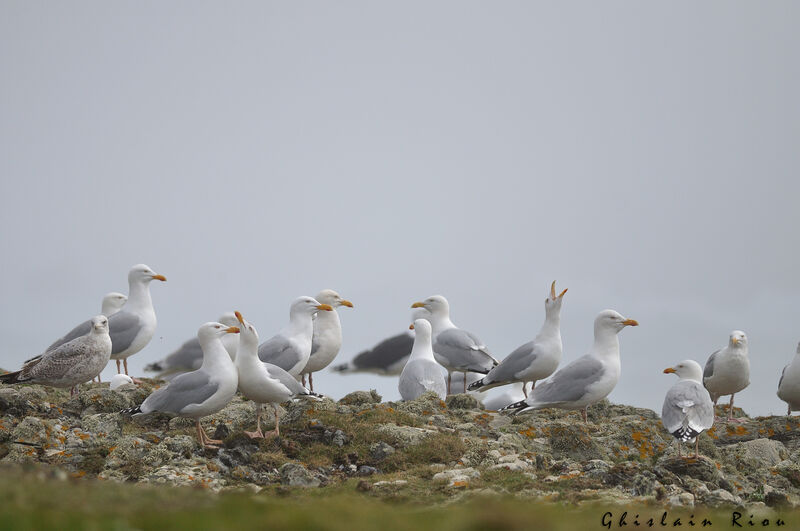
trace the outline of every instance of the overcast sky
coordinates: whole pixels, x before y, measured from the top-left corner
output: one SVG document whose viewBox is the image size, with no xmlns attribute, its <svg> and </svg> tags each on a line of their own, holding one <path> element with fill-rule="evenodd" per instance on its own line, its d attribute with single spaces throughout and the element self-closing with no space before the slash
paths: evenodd
<svg viewBox="0 0 800 531">
<path fill-rule="evenodd" d="M 551 280 L 568 289 L 562 315 L 565 363 L 589 351 L 595 313 L 611 307 L 642 324 L 621 332 L 622 377 L 610 400 L 660 410 L 664 393 L 676 380 L 661 370 L 689 357 L 703 363 L 711 352 L 725 345 L 733 328 L 750 336 L 751 384 L 735 401 L 750 414 L 786 413 L 775 392 L 782 367 L 791 360 L 800 336 L 800 253 L 798 249 L 800 138 L 800 4 L 793 2 L 397 2 L 42 2 L 1 0 L 0 5 L 0 248 L 3 256 L 0 280 L 0 367 L 15 368 L 79 322 L 97 313 L 103 293 L 127 290 L 128 267 L 142 261 L 169 279 L 151 287 L 159 325 L 151 344 L 129 360 L 132 372 L 163 356 L 224 311 L 239 309 L 267 339 L 286 323 L 291 299 L 331 287 L 356 304 L 341 312 L 344 334 L 341 360 L 409 326 L 410 303 L 437 292 L 450 298 L 453 322 L 479 335 L 499 359 L 536 334 L 544 317 L 544 298 Z M 315 380 L 317 390 L 338 398 L 350 390 L 376 388 L 388 399 L 399 398 L 395 379 L 322 373 Z"/>
</svg>

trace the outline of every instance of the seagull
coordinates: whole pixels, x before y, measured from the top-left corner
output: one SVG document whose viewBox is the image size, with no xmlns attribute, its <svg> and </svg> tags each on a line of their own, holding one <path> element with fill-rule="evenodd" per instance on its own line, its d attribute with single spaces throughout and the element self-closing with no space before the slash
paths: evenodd
<svg viewBox="0 0 800 531">
<path fill-rule="evenodd" d="M 555 280 L 550 288 L 550 295 L 545 300 L 545 309 L 546 317 L 540 331 L 533 341 L 524 344 L 516 349 L 481 379 L 469 385 L 469 390 L 478 390 L 482 392 L 496 387 L 516 382 L 523 382 L 522 391 L 527 398 L 526 382 L 532 382 L 531 389 L 535 388 L 536 381 L 549 377 L 557 368 L 562 356 L 562 343 L 560 331 L 560 314 L 565 289 L 557 296 L 555 290 Z"/>
<path fill-rule="evenodd" d="M 492 356 L 485 344 L 472 334 L 455 326 L 449 316 L 449 304 L 446 298 L 440 295 L 434 295 L 421 302 L 415 302 L 411 308 L 425 308 L 431 313 L 429 319 L 433 332 L 433 350 L 436 361 L 446 368 L 448 375 L 447 393 L 451 393 L 451 386 L 452 372 L 475 372 L 486 374 L 499 363 Z M 466 392 L 466 377 L 464 383 L 464 392 Z"/>
<path fill-rule="evenodd" d="M 678 455 L 681 456 L 681 442 L 695 442 L 695 458 L 699 458 L 699 434 L 712 427 L 714 420 L 714 405 L 708 392 L 702 385 L 703 371 L 699 364 L 693 360 L 685 360 L 672 367 L 663 370 L 666 374 L 674 373 L 681 379 L 669 389 L 665 397 L 662 409 L 662 425 L 678 440 Z"/>
<path fill-rule="evenodd" d="M 111 358 L 116 360 L 118 374 L 122 372 L 120 366 L 120 360 L 123 361 L 125 374 L 128 374 L 127 358 L 143 349 L 149 342 L 154 334 L 157 322 L 149 290 L 149 284 L 152 280 L 167 281 L 164 276 L 153 272 L 151 268 L 143 264 L 138 264 L 131 268 L 128 275 L 129 289 L 128 299 L 119 311 L 108 317 L 112 349 Z M 90 320 L 77 326 L 67 334 L 49 346 L 46 353 L 76 338 L 86 334 L 90 328 Z"/>
<path fill-rule="evenodd" d="M 158 372 L 157 377 L 163 379 L 171 379 L 175 374 L 198 369 L 201 365 L 203 360 L 203 353 L 197 335 L 185 342 L 162 360 L 149 364 L 143 368 L 147 372 Z M 235 359 L 239 338 L 238 334 L 228 334 L 222 337 L 222 343 L 232 360 Z M 233 312 L 225 312 L 217 321 L 228 326 L 235 326 L 239 324 Z"/>
<path fill-rule="evenodd" d="M 103 315 L 97 315 L 90 320 L 90 327 L 86 334 L 75 338 L 62 345 L 24 363 L 21 370 L 0 376 L 0 382 L 9 384 L 16 383 L 35 383 L 61 388 L 71 388 L 71 397 L 75 392 L 75 386 L 81 383 L 90 381 L 101 372 L 108 362 L 112 351 L 112 341 L 109 335 L 109 319 Z"/>
<path fill-rule="evenodd" d="M 331 305 L 321 303 L 312 297 L 305 296 L 295 299 L 290 308 L 290 321 L 288 326 L 259 346 L 258 355 L 262 362 L 274 364 L 290 373 L 294 377 L 298 377 L 308 361 L 312 347 L 313 327 L 313 317 L 319 311 L 334 311 Z"/>
<path fill-rule="evenodd" d="M 332 367 L 333 371 L 341 373 L 371 373 L 386 376 L 394 376 L 399 375 L 407 362 L 414 342 L 414 331 L 407 329 L 405 331 L 382 341 L 370 349 L 365 350 L 356 355 L 351 361 Z M 423 308 L 417 308 L 412 313 L 412 322 L 420 318 L 427 319 L 431 314 Z"/>
<path fill-rule="evenodd" d="M 127 300 L 127 296 L 118 292 L 111 292 L 102 297 L 101 314 L 109 317 L 120 310 Z"/>
<path fill-rule="evenodd" d="M 352 302 L 344 299 L 336 292 L 330 289 L 325 289 L 316 296 L 316 300 L 323 304 L 331 306 L 335 310 L 328 312 L 317 313 L 313 323 L 313 332 L 311 353 L 307 363 L 301 372 L 303 380 L 305 386 L 305 375 L 308 374 L 308 381 L 309 387 L 313 392 L 313 373 L 321 370 L 328 366 L 338 354 L 342 343 L 342 334 L 340 320 L 335 308 L 343 306 L 353 308 Z"/>
<path fill-rule="evenodd" d="M 800 344 L 798 344 L 796 354 L 791 363 L 784 368 L 779 382 L 777 394 L 779 398 L 787 403 L 788 407 L 787 415 L 791 415 L 792 411 L 796 411 L 800 410 Z"/>
<path fill-rule="evenodd" d="M 202 325 L 198 331 L 198 337 L 203 353 L 203 363 L 198 370 L 178 375 L 166 385 L 154 391 L 138 406 L 121 412 L 132 415 L 146 414 L 157 411 L 171 414 L 182 417 L 195 419 L 198 440 L 205 448 L 215 448 L 223 441 L 210 439 L 201 425 L 200 419 L 223 409 L 235 395 L 238 382 L 237 370 L 223 346 L 221 340 L 225 334 L 239 333 L 239 328 L 227 326 L 221 323 L 210 322 Z"/>
<path fill-rule="evenodd" d="M 122 374 L 116 374 L 110 379 L 110 383 L 109 387 L 111 390 L 115 390 L 124 385 L 129 384 L 134 384 L 133 380 L 130 376 Z"/>
<path fill-rule="evenodd" d="M 429 322 L 424 319 L 417 319 L 410 327 L 415 333 L 414 343 L 409 360 L 400 375 L 398 388 L 403 400 L 414 400 L 427 391 L 434 391 L 443 401 L 447 396 L 447 387 L 442 368 L 435 360 L 431 342 L 432 328 Z"/>
<path fill-rule="evenodd" d="M 749 385 L 750 365 L 748 355 L 748 341 L 745 333 L 739 330 L 734 330 L 730 335 L 728 346 L 713 353 L 707 360 L 703 374 L 703 383 L 710 395 L 716 409 L 717 401 L 722 396 L 731 395 L 728 411 L 728 422 L 734 421 L 739 423 L 740 419 L 733 419 L 732 414 L 735 394 Z"/>
<path fill-rule="evenodd" d="M 500 411 L 514 411 L 518 414 L 526 411 L 544 408 L 557 408 L 571 410 L 580 409 L 585 423 L 587 419 L 587 407 L 605 398 L 615 387 L 619 379 L 620 372 L 619 341 L 617 335 L 626 326 L 638 326 L 638 322 L 624 317 L 614 310 L 604 310 L 598 314 L 594 322 L 594 345 L 589 353 L 575 360 L 558 371 L 549 379 L 531 391 L 526 399 L 503 407 Z"/>
<path fill-rule="evenodd" d="M 248 399 L 257 403 L 256 412 L 257 428 L 255 432 L 245 432 L 250 438 L 263 438 L 274 435 L 279 437 L 279 417 L 277 404 L 282 403 L 294 398 L 320 397 L 307 389 L 290 374 L 276 365 L 262 362 L 258 356 L 258 334 L 254 326 L 243 318 L 240 312 L 236 312 L 236 316 L 240 324 L 240 339 L 235 363 L 239 378 L 238 383 L 239 391 Z M 263 403 L 270 403 L 273 407 L 275 418 L 275 429 L 265 435 L 262 431 L 260 423 Z"/>
</svg>

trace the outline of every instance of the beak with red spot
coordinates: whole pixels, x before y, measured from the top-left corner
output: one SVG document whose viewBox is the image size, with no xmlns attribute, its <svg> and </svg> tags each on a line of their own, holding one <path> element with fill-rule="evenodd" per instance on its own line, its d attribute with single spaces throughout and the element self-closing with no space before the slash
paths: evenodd
<svg viewBox="0 0 800 531">
<path fill-rule="evenodd" d="M 242 324 L 244 324 L 244 320 L 242 315 L 239 311 L 235 311 L 234 313 L 238 321 Z"/>
<path fill-rule="evenodd" d="M 626 326 L 639 326 L 639 324 L 636 320 L 632 319 L 627 319 L 623 321 L 622 320 L 622 324 Z"/>
<path fill-rule="evenodd" d="M 345 306 L 351 308 L 355 307 L 354 306 L 352 302 L 348 300 L 342 300 L 340 304 L 341 306 Z"/>
<path fill-rule="evenodd" d="M 669 374 L 676 373 L 676 371 L 674 368 L 670 367 L 663 370 L 664 375 L 665 374 Z"/>
<path fill-rule="evenodd" d="M 154 280 L 165 281 L 167 280 L 165 276 L 159 274 L 155 274 L 150 277 Z"/>
<path fill-rule="evenodd" d="M 556 281 L 554 280 L 551 285 L 550 294 L 550 298 L 552 301 L 556 301 L 557 299 L 561 299 L 567 291 L 567 289 L 565 289 L 558 295 L 556 295 L 555 289 Z"/>
<path fill-rule="evenodd" d="M 320 304 L 314 307 L 317 309 L 323 311 L 333 311 L 333 307 L 327 304 Z"/>
<path fill-rule="evenodd" d="M 240 329 L 238 327 L 232 326 L 225 329 L 226 334 L 227 333 L 240 333 Z"/>
</svg>

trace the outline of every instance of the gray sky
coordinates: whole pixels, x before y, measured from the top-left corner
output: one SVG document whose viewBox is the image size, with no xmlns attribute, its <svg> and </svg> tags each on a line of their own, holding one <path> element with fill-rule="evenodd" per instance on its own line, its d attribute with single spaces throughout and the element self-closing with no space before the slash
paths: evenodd
<svg viewBox="0 0 800 531">
<path fill-rule="evenodd" d="M 735 401 L 752 414 L 783 413 L 786 406 L 774 395 L 781 369 L 793 356 L 800 334 L 800 256 L 797 243 L 800 146 L 800 35 L 796 30 L 800 7 L 796 2 L 682 2 L 663 4 L 632 2 L 235 2 L 2 2 L 0 6 L 0 210 L 2 367 L 14 368 L 80 321 L 98 312 L 103 293 L 126 290 L 127 268 L 142 261 L 170 279 L 151 287 L 160 326 L 150 346 L 129 360 L 134 373 L 164 355 L 225 310 L 240 309 L 266 339 L 286 323 L 291 299 L 331 286 L 357 306 L 341 312 L 344 330 L 343 359 L 408 326 L 411 302 L 438 292 L 450 298 L 453 321 L 481 337 L 499 358 L 535 335 L 543 319 L 543 301 L 551 279 L 568 288 L 562 318 L 565 363 L 589 350 L 594 314 L 608 306 L 642 323 L 621 333 L 623 376 L 610 399 L 660 410 L 663 394 L 675 379 L 660 371 L 686 357 L 703 362 L 737 327 L 749 333 L 753 382 Z M 322 374 L 315 381 L 319 390 L 338 397 L 353 389 L 377 388 L 387 399 L 399 397 L 394 379 Z"/>
</svg>

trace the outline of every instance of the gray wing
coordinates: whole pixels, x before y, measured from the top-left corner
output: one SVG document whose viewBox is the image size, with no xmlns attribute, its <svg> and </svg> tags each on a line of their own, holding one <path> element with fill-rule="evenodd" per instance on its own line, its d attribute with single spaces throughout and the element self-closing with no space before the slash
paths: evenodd
<svg viewBox="0 0 800 531">
<path fill-rule="evenodd" d="M 371 349 L 363 351 L 354 357 L 352 363 L 357 369 L 364 370 L 374 369 L 386 371 L 405 357 L 409 356 L 413 346 L 414 339 L 413 335 L 407 333 L 403 333 L 386 339 L 376 345 Z"/>
<path fill-rule="evenodd" d="M 177 349 L 165 357 L 163 361 L 152 364 L 145 368 L 147 370 L 161 371 L 170 370 L 195 370 L 199 368 L 202 363 L 203 357 L 203 353 L 198 339 L 195 337 L 186 341 Z"/>
<path fill-rule="evenodd" d="M 456 328 L 452 328 L 439 333 L 433 345 L 434 352 L 444 359 L 451 368 L 458 370 L 467 370 L 487 374 L 497 363 L 479 339 L 467 331 Z"/>
<path fill-rule="evenodd" d="M 47 347 L 46 352 L 53 350 L 77 338 L 88 334 L 91 330 L 91 320 L 88 320 L 78 325 L 65 335 L 60 338 Z"/>
<path fill-rule="evenodd" d="M 589 356 L 584 356 L 574 361 L 555 373 L 550 379 L 538 385 L 529 395 L 528 403 L 543 403 L 556 404 L 576 401 L 584 396 L 589 386 L 597 382 L 602 376 L 605 370 L 603 364 L 598 360 Z"/>
<path fill-rule="evenodd" d="M 779 382 L 778 387 L 779 391 L 781 386 L 785 375 L 786 370 L 788 367 L 788 365 L 783 368 L 781 376 Z"/>
<path fill-rule="evenodd" d="M 92 343 L 89 338 L 81 336 L 49 352 L 26 363 L 23 367 L 21 375 L 27 379 L 40 380 L 50 380 L 59 378 L 68 372 L 76 363 L 80 363 L 81 358 L 92 355 L 91 349 Z"/>
<path fill-rule="evenodd" d="M 155 411 L 178 414 L 187 406 L 199 404 L 204 402 L 217 392 L 220 384 L 211 382 L 209 376 L 206 372 L 200 370 L 179 375 L 173 379 L 165 386 L 155 391 L 147 397 L 140 407 L 143 413 Z"/>
<path fill-rule="evenodd" d="M 286 371 L 290 370 L 299 362 L 301 358 L 300 354 L 286 337 L 279 334 L 271 338 L 259 346 L 258 351 L 259 359 L 263 362 L 275 365 Z"/>
<path fill-rule="evenodd" d="M 522 345 L 516 349 L 491 370 L 484 379 L 484 384 L 488 384 L 498 382 L 510 382 L 515 380 L 517 374 L 530 366 L 539 355 L 535 341 L 531 341 Z"/>
<path fill-rule="evenodd" d="M 685 438 L 690 439 L 713 425 L 714 417 L 713 403 L 708 393 L 700 383 L 687 380 L 681 380 L 672 387 L 666 394 L 662 410 L 662 423 L 669 432 L 673 434 L 677 431 L 687 428 Z M 679 435 L 684 435 L 682 431 Z"/>
<path fill-rule="evenodd" d="M 280 367 L 270 363 L 264 363 L 264 365 L 270 378 L 278 380 L 294 395 L 308 395 L 309 391 L 289 373 Z"/>
<path fill-rule="evenodd" d="M 442 397 L 446 396 L 446 382 L 440 366 L 434 362 L 425 362 L 421 360 L 409 362 L 406 366 L 401 374 L 398 386 L 401 396 L 406 400 L 411 400 L 430 390 L 434 391 Z"/>
<path fill-rule="evenodd" d="M 310 356 L 312 356 L 316 353 L 319 348 L 320 344 L 318 340 L 318 336 L 315 332 L 312 337 L 312 344 L 311 349 Z"/>
<path fill-rule="evenodd" d="M 721 349 L 711 354 L 706 363 L 704 368 L 703 377 L 704 381 L 712 376 L 713 376 L 715 358 Z"/>
<path fill-rule="evenodd" d="M 128 349 L 142 328 L 139 316 L 127 311 L 121 310 L 109 317 L 109 333 L 112 343 L 112 356 Z"/>
</svg>

